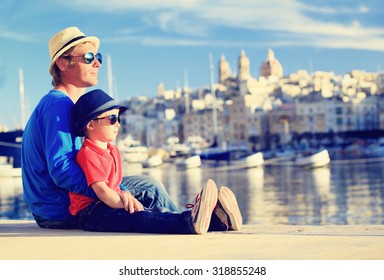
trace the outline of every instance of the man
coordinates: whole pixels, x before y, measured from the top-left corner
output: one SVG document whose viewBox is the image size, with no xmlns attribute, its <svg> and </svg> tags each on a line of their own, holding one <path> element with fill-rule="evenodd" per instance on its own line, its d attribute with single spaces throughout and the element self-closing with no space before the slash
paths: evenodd
<svg viewBox="0 0 384 280">
<path fill-rule="evenodd" d="M 97 37 L 87 36 L 76 27 L 69 27 L 55 34 L 49 42 L 49 50 L 51 61 L 48 72 L 52 75 L 52 84 L 54 88 L 45 95 L 34 110 L 25 128 L 22 144 L 22 176 L 24 199 L 29 206 L 38 226 L 45 228 L 60 228 L 65 229 L 78 228 L 78 216 L 73 217 L 68 210 L 70 202 L 68 192 L 81 194 L 92 198 L 96 198 L 94 191 L 88 187 L 84 174 L 75 161 L 76 154 L 81 146 L 81 140 L 72 132 L 72 108 L 77 100 L 84 94 L 88 87 L 96 85 L 98 81 L 98 72 L 102 62 L 102 55 L 98 52 L 100 41 Z M 121 195 L 126 211 L 134 204 L 140 203 L 149 208 L 159 207 L 173 211 L 177 210 L 161 183 L 151 178 L 144 176 L 124 177 L 121 187 L 123 191 Z"/>
</svg>

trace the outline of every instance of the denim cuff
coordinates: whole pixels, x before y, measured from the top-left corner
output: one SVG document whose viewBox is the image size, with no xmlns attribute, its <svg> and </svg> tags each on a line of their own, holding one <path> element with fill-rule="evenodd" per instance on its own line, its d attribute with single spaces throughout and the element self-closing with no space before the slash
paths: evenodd
<svg viewBox="0 0 384 280">
<path fill-rule="evenodd" d="M 181 213 L 185 222 L 187 226 L 186 232 L 182 232 L 182 233 L 187 234 L 196 234 L 196 232 L 193 223 L 192 219 L 191 210 L 188 210 Z"/>
<path fill-rule="evenodd" d="M 122 184 L 119 185 L 119 186 L 122 191 L 129 191 L 127 187 Z"/>
</svg>

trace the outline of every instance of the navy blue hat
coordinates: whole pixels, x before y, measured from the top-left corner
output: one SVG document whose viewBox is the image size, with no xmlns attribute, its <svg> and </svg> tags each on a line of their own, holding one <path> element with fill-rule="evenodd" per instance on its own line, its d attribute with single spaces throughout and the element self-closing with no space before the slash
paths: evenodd
<svg viewBox="0 0 384 280">
<path fill-rule="evenodd" d="M 105 112 L 114 109 L 120 109 L 119 115 L 120 114 L 124 113 L 128 108 L 120 104 L 116 101 L 110 96 L 101 89 L 97 89 L 89 92 L 81 96 L 75 104 L 73 108 L 74 131 L 76 135 L 80 136 L 84 136 L 84 132 L 86 127 L 89 122 Z"/>
</svg>

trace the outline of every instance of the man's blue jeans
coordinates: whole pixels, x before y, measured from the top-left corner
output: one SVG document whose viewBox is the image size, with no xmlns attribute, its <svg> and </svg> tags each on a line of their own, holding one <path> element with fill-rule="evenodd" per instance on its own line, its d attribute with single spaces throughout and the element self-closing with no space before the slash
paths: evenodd
<svg viewBox="0 0 384 280">
<path fill-rule="evenodd" d="M 123 178 L 121 185 L 127 188 L 130 193 L 139 201 L 140 201 L 145 208 L 152 209 L 159 209 L 163 208 L 171 212 L 177 212 L 178 208 L 171 199 L 166 190 L 163 184 L 159 181 L 149 176 L 142 176 L 128 176 Z"/>
</svg>

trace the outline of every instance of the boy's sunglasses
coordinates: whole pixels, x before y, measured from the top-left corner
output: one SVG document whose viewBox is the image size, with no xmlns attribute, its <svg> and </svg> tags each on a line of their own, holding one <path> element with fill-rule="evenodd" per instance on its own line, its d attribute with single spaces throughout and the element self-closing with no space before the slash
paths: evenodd
<svg viewBox="0 0 384 280">
<path fill-rule="evenodd" d="M 102 57 L 101 53 L 97 53 L 95 56 L 95 54 L 91 52 L 88 52 L 82 55 L 76 56 L 71 55 L 65 56 L 64 57 L 64 58 L 69 57 L 83 57 L 86 64 L 89 64 L 93 62 L 95 58 L 99 61 L 100 64 L 102 64 Z"/>
<path fill-rule="evenodd" d="M 95 118 L 94 120 L 98 120 L 107 119 L 108 117 L 110 124 L 111 125 L 115 125 L 117 121 L 118 122 L 120 123 L 121 122 L 120 115 L 113 114 L 111 115 L 99 118 Z"/>
</svg>

